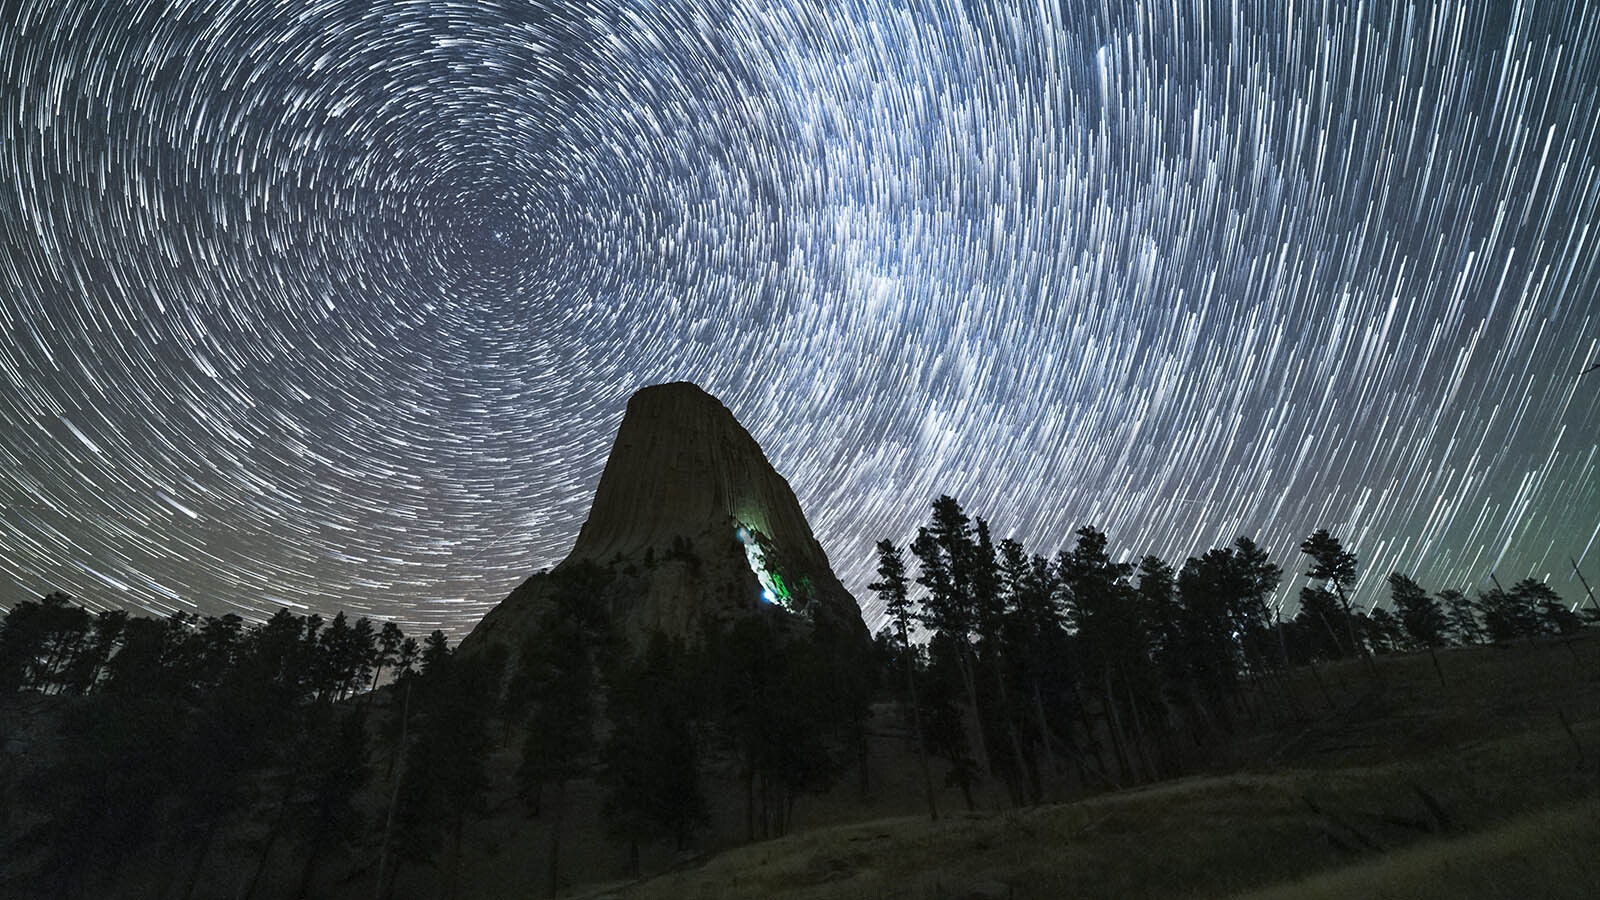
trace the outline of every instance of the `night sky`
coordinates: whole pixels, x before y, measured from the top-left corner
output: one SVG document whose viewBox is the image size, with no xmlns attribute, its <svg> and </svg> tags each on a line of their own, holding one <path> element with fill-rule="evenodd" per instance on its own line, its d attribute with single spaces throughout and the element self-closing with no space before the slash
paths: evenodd
<svg viewBox="0 0 1600 900">
<path fill-rule="evenodd" d="M 1251 534 L 1291 573 L 1304 569 L 1300 539 L 1327 526 L 1359 554 L 1366 603 L 1396 568 L 1434 590 L 1545 576 L 1569 602 L 1584 598 L 1567 559 L 1600 579 L 1600 373 L 1578 376 L 1600 352 L 1600 4 L 1445 2 L 809 2 L 143 2 L 26 0 L 0 4 L 0 605 L 62 589 L 92 606 L 268 616 L 276 607 L 369 614 L 461 635 L 525 576 L 562 559 L 580 527 L 628 395 L 645 384 L 692 379 L 729 405 L 792 485 L 845 583 L 866 602 L 876 538 L 908 539 L 940 492 L 1047 554 L 1093 523 L 1127 559 L 1154 552 L 1172 562 Z"/>
</svg>

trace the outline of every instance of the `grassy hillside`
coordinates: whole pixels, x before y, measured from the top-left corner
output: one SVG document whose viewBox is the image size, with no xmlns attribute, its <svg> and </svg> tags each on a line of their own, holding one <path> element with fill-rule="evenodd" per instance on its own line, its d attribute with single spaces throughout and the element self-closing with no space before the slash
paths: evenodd
<svg viewBox="0 0 1600 900">
<path fill-rule="evenodd" d="M 1592 896 L 1600 891 L 1600 858 L 1585 849 L 1600 817 L 1600 635 L 1571 640 L 1440 652 L 1379 659 L 1372 668 L 1359 661 L 1296 675 L 1290 694 L 1313 720 L 1304 727 L 1262 727 L 1234 742 L 1222 772 L 1053 806 L 944 818 L 898 818 L 824 828 L 724 853 L 698 868 L 611 890 L 628 899 L 772 897 L 842 900 L 849 898 L 1052 897 L 1411 897 Z"/>
</svg>

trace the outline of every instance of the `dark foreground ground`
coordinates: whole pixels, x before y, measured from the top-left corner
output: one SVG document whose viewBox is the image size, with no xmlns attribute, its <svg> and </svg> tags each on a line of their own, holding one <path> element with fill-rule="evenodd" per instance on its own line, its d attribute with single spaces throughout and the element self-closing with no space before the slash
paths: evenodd
<svg viewBox="0 0 1600 900">
<path fill-rule="evenodd" d="M 1295 672 L 1289 685 L 1257 696 L 1233 739 L 1206 747 L 1187 778 L 1078 799 L 1083 787 L 1066 779 L 1049 786 L 1061 802 L 1020 809 L 1006 808 L 996 787 L 980 791 L 981 810 L 969 813 L 954 789 L 940 795 L 941 819 L 929 821 L 908 744 L 890 709 L 875 720 L 869 790 L 847 781 L 826 796 L 805 798 L 796 809 L 794 834 L 737 848 L 742 810 L 731 783 L 713 792 L 713 834 L 676 871 L 637 881 L 622 880 L 628 855 L 600 828 L 598 790 L 591 784 L 573 784 L 561 847 L 563 896 L 641 900 L 700 898 L 1086 898 L 1600 897 L 1600 696 L 1600 629 L 1572 638 L 1382 657 Z M 464 831 L 457 897 L 487 900 L 546 897 L 549 817 L 531 816 L 525 804 L 503 789 Z M 190 897 L 235 898 L 258 857 L 263 815 L 217 836 L 216 864 L 195 877 Z M 343 900 L 375 897 L 371 848 L 332 846 L 307 896 Z M 173 877 L 173 861 L 146 855 L 120 867 L 108 897 L 183 897 L 187 879 Z M 285 840 L 270 856 L 257 897 L 294 896 L 303 849 Z M 441 870 L 421 862 L 402 869 L 396 898 L 441 897 Z M 515 735 L 508 735 L 493 762 L 495 783 L 509 784 L 517 759 Z M 34 897 L 27 879 L 0 878 L 0 896 Z M 661 871 L 675 861 L 665 848 L 646 852 L 645 871 Z M 379 816 L 386 798 L 375 788 L 363 799 L 364 815 Z M 0 859 L 0 875 L 25 862 Z"/>
<path fill-rule="evenodd" d="M 1570 640 L 1440 651 L 1436 663 L 1425 653 L 1343 663 L 1297 677 L 1296 694 L 1320 713 L 1309 727 L 1261 730 L 1238 741 L 1219 772 L 1073 802 L 1003 812 L 894 818 L 823 828 L 723 853 L 695 869 L 588 893 L 634 899 L 739 897 L 940 899 L 965 897 L 1268 898 L 1392 897 L 1397 898 L 1600 897 L 1600 801 L 1600 634 L 1583 634 Z"/>
</svg>

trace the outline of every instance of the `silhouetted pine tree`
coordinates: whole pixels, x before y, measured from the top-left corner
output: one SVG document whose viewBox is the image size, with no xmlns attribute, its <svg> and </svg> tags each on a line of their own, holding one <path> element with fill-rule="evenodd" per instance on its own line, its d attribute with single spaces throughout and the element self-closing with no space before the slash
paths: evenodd
<svg viewBox="0 0 1600 900">
<path fill-rule="evenodd" d="M 1350 641 L 1354 639 L 1353 627 L 1347 624 L 1348 617 L 1333 592 L 1321 587 L 1302 587 L 1299 594 L 1300 605 L 1296 617 L 1305 646 L 1305 657 L 1296 661 L 1307 662 L 1320 659 L 1335 660 L 1354 654 L 1354 649 L 1347 646 L 1344 633 L 1348 633 Z"/>
<path fill-rule="evenodd" d="M 385 668 L 399 663 L 402 644 L 406 639 L 399 627 L 394 622 L 385 622 L 375 640 L 374 652 L 372 658 L 372 678 L 368 689 L 376 689 Z"/>
<path fill-rule="evenodd" d="M 1484 643 L 1486 637 L 1476 605 L 1464 592 L 1453 589 L 1446 589 L 1438 592 L 1436 596 L 1446 621 L 1446 633 L 1450 640 L 1459 645 L 1468 646 Z"/>
<path fill-rule="evenodd" d="M 1300 550 L 1312 558 L 1313 565 L 1305 572 L 1311 578 L 1324 580 L 1327 587 L 1331 587 L 1344 613 L 1345 626 L 1350 642 L 1350 652 L 1368 655 L 1367 646 L 1357 638 L 1353 614 L 1345 589 L 1354 584 L 1357 572 L 1357 559 L 1354 553 L 1346 550 L 1339 539 L 1330 534 L 1327 529 L 1320 529 L 1302 543 Z"/>
<path fill-rule="evenodd" d="M 1268 600 L 1276 591 L 1282 579 L 1282 569 L 1271 562 L 1266 551 L 1248 537 L 1239 536 L 1231 547 L 1233 562 L 1233 586 L 1229 611 L 1245 664 L 1253 675 L 1272 669 L 1280 658 L 1269 650 L 1273 642 L 1274 612 L 1268 608 Z"/>
<path fill-rule="evenodd" d="M 0 691 L 33 690 L 48 693 L 57 693 L 70 689 L 73 680 L 67 676 L 75 658 L 83 651 L 91 625 L 91 618 L 87 610 L 73 603 L 70 597 L 60 592 L 51 592 L 37 602 L 23 600 L 11 610 L 0 627 Z"/>
<path fill-rule="evenodd" d="M 1400 619 L 1384 607 L 1375 607 L 1363 616 L 1358 613 L 1358 618 L 1362 620 L 1363 629 L 1362 633 L 1367 643 L 1375 652 L 1383 654 L 1395 652 L 1404 648 L 1406 644 L 1406 632 Z"/>
<path fill-rule="evenodd" d="M 878 559 L 877 573 L 880 580 L 869 585 L 883 603 L 890 622 L 890 646 L 900 669 L 904 672 L 905 706 L 910 713 L 924 793 L 931 819 L 937 820 L 938 812 L 927 760 L 927 750 L 916 686 L 917 654 L 910 640 L 910 626 L 915 615 L 915 607 L 909 597 L 909 584 L 902 552 L 892 541 L 882 540 L 877 543 Z"/>
<path fill-rule="evenodd" d="M 1490 640 L 1497 643 L 1510 642 L 1520 637 L 1530 638 L 1539 631 L 1538 617 L 1534 608 L 1526 602 L 1526 596 L 1503 590 L 1497 585 L 1490 589 L 1479 592 L 1476 604 L 1482 615 L 1483 624 Z"/>
<path fill-rule="evenodd" d="M 366 682 L 376 631 L 365 618 L 351 628 L 341 614 L 325 629 L 319 616 L 302 618 L 282 609 L 262 625 L 248 626 L 237 615 L 205 616 L 181 612 L 161 620 L 114 610 L 94 615 L 57 593 L 37 603 L 26 601 L 0 619 L 0 679 L 8 689 L 89 695 L 86 700 L 58 708 L 64 738 L 57 758 L 16 796 L 50 815 L 27 839 L 49 849 L 43 860 L 50 874 L 38 887 L 43 896 L 105 893 L 127 856 L 148 850 L 174 859 L 161 892 L 180 899 L 215 890 L 215 845 L 223 829 L 238 825 L 247 811 L 261 806 L 263 788 L 271 787 L 277 802 L 266 802 L 270 823 L 238 886 L 241 897 L 254 895 L 275 845 L 290 820 L 321 827 L 321 838 L 347 833 L 349 821 L 332 813 L 358 789 L 365 760 L 365 731 L 357 721 L 337 733 L 313 724 L 331 715 L 329 701 Z M 344 762 L 330 769 L 318 764 L 334 736 L 341 736 Z M 416 655 L 416 644 L 392 629 L 393 636 Z M 319 838 L 306 847 L 329 845 Z"/>
<path fill-rule="evenodd" d="M 388 871 L 387 894 L 392 894 L 401 863 L 432 859 L 446 840 L 448 855 L 442 868 L 442 896 L 454 897 L 460 860 L 462 833 L 467 817 L 480 811 L 488 784 L 485 766 L 491 744 L 488 734 L 488 715 L 499 687 L 503 658 L 490 655 L 461 658 L 452 653 L 442 632 L 434 631 L 424 644 L 422 668 L 412 685 L 411 742 L 406 750 L 394 820 L 394 860 L 386 865 L 381 852 L 379 872 Z"/>
<path fill-rule="evenodd" d="M 298 781 L 305 787 L 293 806 L 292 820 L 300 832 L 299 846 L 304 857 L 295 894 L 297 898 L 310 897 L 321 861 L 342 836 L 347 839 L 362 830 L 362 819 L 356 805 L 357 796 L 370 777 L 365 710 L 339 710 L 320 703 L 307 712 L 309 720 L 304 727 L 308 739 L 302 751 L 305 755 Z"/>
<path fill-rule="evenodd" d="M 1413 645 L 1417 647 L 1437 647 L 1445 644 L 1448 624 L 1445 612 L 1438 601 L 1412 579 L 1396 571 L 1388 577 L 1391 594 L 1391 601 L 1399 617 L 1401 625 Z"/>
<path fill-rule="evenodd" d="M 834 653 L 840 646 L 836 639 L 792 628 L 779 610 L 763 606 L 756 614 L 739 618 L 708 643 L 712 655 L 714 722 L 723 742 L 737 757 L 745 790 L 746 837 L 752 841 L 786 834 L 795 802 L 805 793 L 824 790 L 833 784 L 851 753 L 847 744 L 854 719 L 865 711 L 849 698 L 831 696 L 841 685 L 846 672 L 858 669 L 854 660 L 841 667 Z M 869 674 L 863 665 L 857 677 L 868 684 Z"/>
<path fill-rule="evenodd" d="M 91 631 L 81 642 L 61 676 L 62 692 L 79 695 L 86 694 L 97 688 L 104 673 L 105 667 L 111 656 L 115 653 L 120 642 L 129 617 L 125 610 L 103 611 L 93 619 Z"/>
<path fill-rule="evenodd" d="M 959 660 L 961 651 L 955 646 L 955 639 L 946 633 L 934 632 L 927 643 L 929 661 L 920 696 L 926 741 L 933 754 L 946 760 L 949 765 L 944 784 L 958 788 L 969 811 L 977 809 L 973 790 L 982 776 L 982 770 L 972 752 L 968 726 L 968 711 L 964 706 L 966 687 Z"/>
<path fill-rule="evenodd" d="M 1024 712 L 1018 701 L 1021 695 L 1012 690 L 1011 649 L 1007 642 L 1007 597 L 1003 589 L 1000 565 L 987 522 L 977 516 L 973 566 L 973 580 L 977 626 L 977 657 L 982 674 L 981 691 L 986 694 L 984 708 L 989 714 L 986 724 L 990 731 L 988 746 L 1001 748 L 991 761 L 1005 782 L 1013 806 L 1037 799 L 1037 793 L 1029 789 L 1038 782 L 1037 775 L 1030 775 L 1029 757 L 1023 746 L 1019 722 Z"/>
<path fill-rule="evenodd" d="M 695 832 L 708 821 L 708 809 L 699 785 L 700 747 L 698 723 L 704 704 L 702 681 L 690 653 L 658 632 L 651 635 L 645 651 L 636 658 L 630 655 L 614 665 L 608 678 L 607 709 L 611 729 L 602 752 L 602 782 L 606 790 L 601 814 L 609 833 L 628 844 L 632 874 L 639 875 L 639 846 L 644 843 L 667 839 L 678 852 L 688 848 Z"/>
<path fill-rule="evenodd" d="M 1535 578 L 1526 578 L 1513 585 L 1511 593 L 1525 608 L 1532 611 L 1535 623 L 1530 633 L 1535 634 L 1558 635 L 1572 634 L 1582 628 L 1582 619 L 1570 610 L 1565 601 L 1543 580 Z"/>
<path fill-rule="evenodd" d="M 608 612 L 601 599 L 613 576 L 608 569 L 588 562 L 552 572 L 551 607 L 520 653 L 520 671 L 511 681 L 521 684 L 531 701 L 518 779 L 523 794 L 538 815 L 550 814 L 547 889 L 552 897 L 559 890 L 561 846 L 565 825 L 567 783 L 594 768 L 596 748 L 594 725 L 599 671 L 610 648 Z"/>
<path fill-rule="evenodd" d="M 971 521 L 954 498 L 942 496 L 934 504 L 930 527 L 920 528 L 911 549 L 921 565 L 917 582 L 929 590 L 923 605 L 923 624 L 948 639 L 965 693 L 971 719 L 972 745 L 979 770 L 992 775 L 995 771 L 986 735 L 986 720 L 977 685 L 977 665 L 972 642 L 979 623 L 979 603 L 974 584 L 974 572 L 978 550 Z"/>
<path fill-rule="evenodd" d="M 1071 757 L 1070 740 L 1057 733 L 1072 720 L 1076 691 L 1064 689 L 1075 682 L 1070 645 L 1056 601 L 1061 588 L 1054 566 L 1042 555 L 1029 556 L 1022 543 L 1009 538 L 1000 544 L 1000 573 L 1005 599 L 1005 619 L 1002 630 L 1008 679 L 1012 685 L 1013 706 L 1019 710 L 1014 719 L 1026 742 L 1024 747 L 1032 796 L 1036 801 L 1043 798 L 1041 767 L 1059 774 L 1062 755 Z M 1063 711 L 1063 698 L 1072 698 Z"/>
<path fill-rule="evenodd" d="M 1075 632 L 1085 691 L 1100 698 L 1102 716 L 1123 781 L 1141 782 L 1152 778 L 1150 762 L 1140 736 L 1143 721 L 1156 700 L 1157 678 L 1149 656 L 1151 645 L 1147 623 L 1138 596 L 1129 580 L 1131 565 L 1113 562 L 1106 551 L 1107 536 L 1090 526 L 1079 529 L 1075 548 L 1058 556 L 1057 568 L 1068 598 L 1067 611 Z"/>
<path fill-rule="evenodd" d="M 1214 548 L 1201 557 L 1188 559 L 1176 578 L 1181 606 L 1175 656 L 1185 674 L 1184 690 L 1181 694 L 1204 725 L 1196 734 L 1204 734 L 1215 728 L 1232 731 L 1231 703 L 1243 665 L 1242 653 L 1235 637 L 1233 614 L 1238 567 L 1232 551 Z"/>
</svg>

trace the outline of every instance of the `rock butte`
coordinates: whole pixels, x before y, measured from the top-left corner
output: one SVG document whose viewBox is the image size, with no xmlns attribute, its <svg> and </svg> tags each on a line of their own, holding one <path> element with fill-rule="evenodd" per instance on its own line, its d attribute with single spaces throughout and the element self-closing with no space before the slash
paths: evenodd
<svg viewBox="0 0 1600 900">
<path fill-rule="evenodd" d="M 460 644 L 468 654 L 499 643 L 515 654 L 524 636 L 537 625 L 557 579 L 587 562 L 609 569 L 614 577 L 593 601 L 604 604 L 629 640 L 638 643 L 653 630 L 694 641 L 709 628 L 769 605 L 789 610 L 796 618 L 825 623 L 863 641 L 868 638 L 858 605 L 838 580 L 812 532 L 788 483 L 774 470 L 757 443 L 722 403 L 692 383 L 680 382 L 643 388 L 630 399 L 587 519 L 570 554 L 553 571 L 532 576 L 495 607 Z"/>
</svg>

